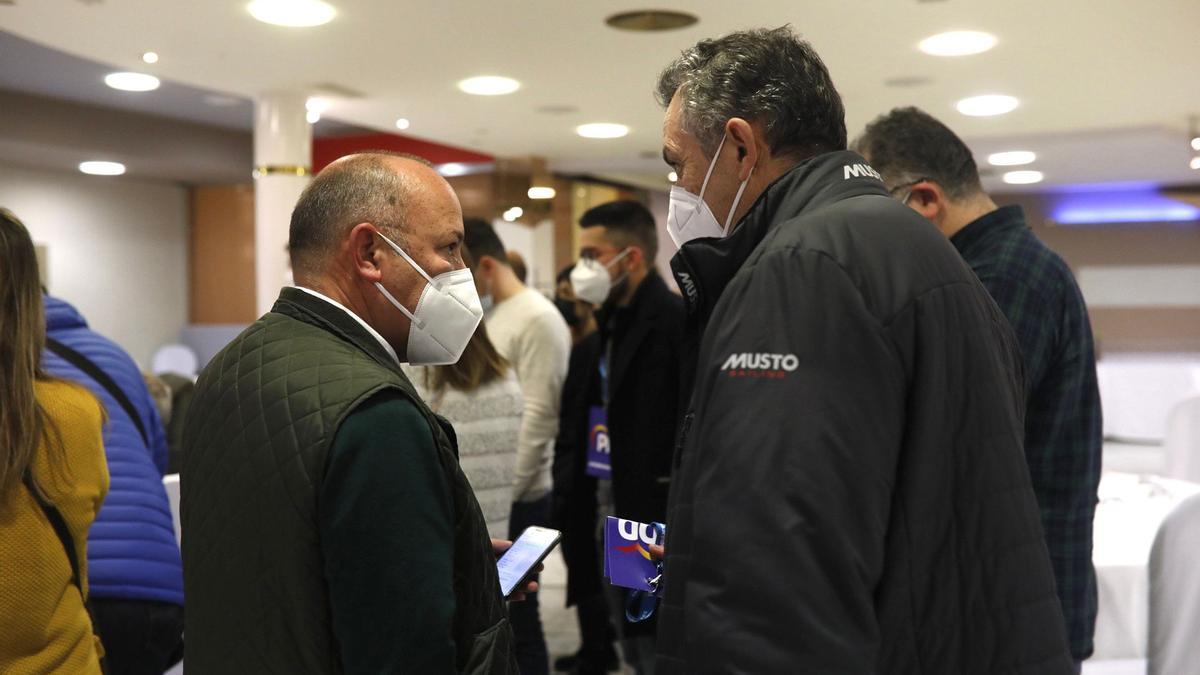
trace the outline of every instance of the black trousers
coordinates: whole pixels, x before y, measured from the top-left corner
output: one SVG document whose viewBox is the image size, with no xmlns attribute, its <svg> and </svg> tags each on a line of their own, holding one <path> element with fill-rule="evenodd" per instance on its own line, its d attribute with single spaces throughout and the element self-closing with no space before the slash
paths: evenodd
<svg viewBox="0 0 1200 675">
<path fill-rule="evenodd" d="M 106 654 L 105 659 L 109 675 L 161 675 L 183 657 L 183 643 L 184 611 L 182 606 L 162 602 L 91 597 L 89 601 Z"/>
<path fill-rule="evenodd" d="M 549 675 L 549 659 L 539 612 L 538 593 L 527 594 L 525 601 L 509 603 L 509 615 L 514 634 L 516 657 L 521 675 Z M 515 540 L 528 526 L 546 526 L 549 520 L 550 498 L 547 496 L 532 502 L 514 502 L 510 517 L 509 532 L 510 539 Z"/>
</svg>

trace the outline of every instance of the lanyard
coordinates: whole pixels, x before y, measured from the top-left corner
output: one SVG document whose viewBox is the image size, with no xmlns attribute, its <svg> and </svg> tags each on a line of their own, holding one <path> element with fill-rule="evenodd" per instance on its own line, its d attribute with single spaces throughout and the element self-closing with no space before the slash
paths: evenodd
<svg viewBox="0 0 1200 675">
<path fill-rule="evenodd" d="M 651 617 L 657 608 L 658 598 L 657 593 L 662 582 L 664 571 L 664 560 L 656 562 L 656 572 L 654 577 L 647 579 L 648 584 L 652 587 L 653 591 L 630 590 L 627 597 L 625 608 L 626 619 L 632 623 L 638 623 Z M 659 541 L 665 543 L 666 537 L 666 526 L 658 521 L 651 524 L 657 532 Z"/>
<path fill-rule="evenodd" d="M 604 351 L 599 360 L 599 373 L 601 380 L 601 394 L 603 407 L 607 410 L 609 402 L 609 378 L 612 348 L 611 341 L 606 342 Z"/>
</svg>

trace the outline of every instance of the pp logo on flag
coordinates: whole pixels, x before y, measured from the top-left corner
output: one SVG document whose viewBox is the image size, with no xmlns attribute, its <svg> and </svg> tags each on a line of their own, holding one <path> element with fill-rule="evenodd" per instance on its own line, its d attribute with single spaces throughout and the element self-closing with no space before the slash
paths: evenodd
<svg viewBox="0 0 1200 675">
<path fill-rule="evenodd" d="M 595 478 L 611 480 L 611 444 L 607 422 L 607 417 L 605 408 L 601 406 L 594 406 L 590 409 L 589 417 L 586 474 Z"/>
</svg>

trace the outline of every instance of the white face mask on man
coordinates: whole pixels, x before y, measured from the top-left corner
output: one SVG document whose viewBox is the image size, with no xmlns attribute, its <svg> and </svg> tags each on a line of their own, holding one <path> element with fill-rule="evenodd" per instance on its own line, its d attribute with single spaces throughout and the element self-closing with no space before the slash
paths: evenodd
<svg viewBox="0 0 1200 675">
<path fill-rule="evenodd" d="M 576 297 L 593 305 L 600 305 L 604 303 L 615 284 L 611 279 L 608 269 L 622 258 L 627 255 L 630 249 L 626 248 L 608 263 L 604 264 L 594 259 L 582 259 L 577 262 L 570 274 L 570 281 Z"/>
<path fill-rule="evenodd" d="M 409 318 L 411 323 L 407 349 L 407 362 L 413 365 L 449 365 L 458 361 L 482 319 L 483 310 L 470 270 L 465 268 L 430 277 L 402 248 L 381 233 L 377 233 L 386 243 L 428 281 L 422 292 L 415 311 L 409 312 L 379 281 L 374 284 L 395 307 Z"/>
<path fill-rule="evenodd" d="M 704 193 L 726 139 L 727 134 L 719 144 L 705 176 L 699 195 L 694 195 L 676 184 L 671 189 L 669 199 L 667 231 L 677 248 L 694 239 L 703 238 L 723 237 L 729 234 L 733 215 L 753 173 L 753 166 L 746 180 L 742 182 L 736 194 L 723 227 L 716 218 L 703 198 Z"/>
</svg>

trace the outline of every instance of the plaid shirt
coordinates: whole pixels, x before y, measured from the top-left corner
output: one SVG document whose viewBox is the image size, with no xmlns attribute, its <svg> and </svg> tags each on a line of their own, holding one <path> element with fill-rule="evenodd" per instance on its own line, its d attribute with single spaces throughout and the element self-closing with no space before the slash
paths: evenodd
<svg viewBox="0 0 1200 675">
<path fill-rule="evenodd" d="M 1025 450 L 1064 614 L 1072 656 L 1079 661 L 1092 654 L 1097 605 L 1095 572 L 1092 564 L 1093 522 L 1101 465 L 1102 429 L 1092 333 L 1084 300 L 1068 266 L 1027 228 L 1020 206 L 1006 206 L 980 217 L 950 238 L 1008 319 L 1019 341 L 1025 367 L 1027 400 Z"/>
</svg>

